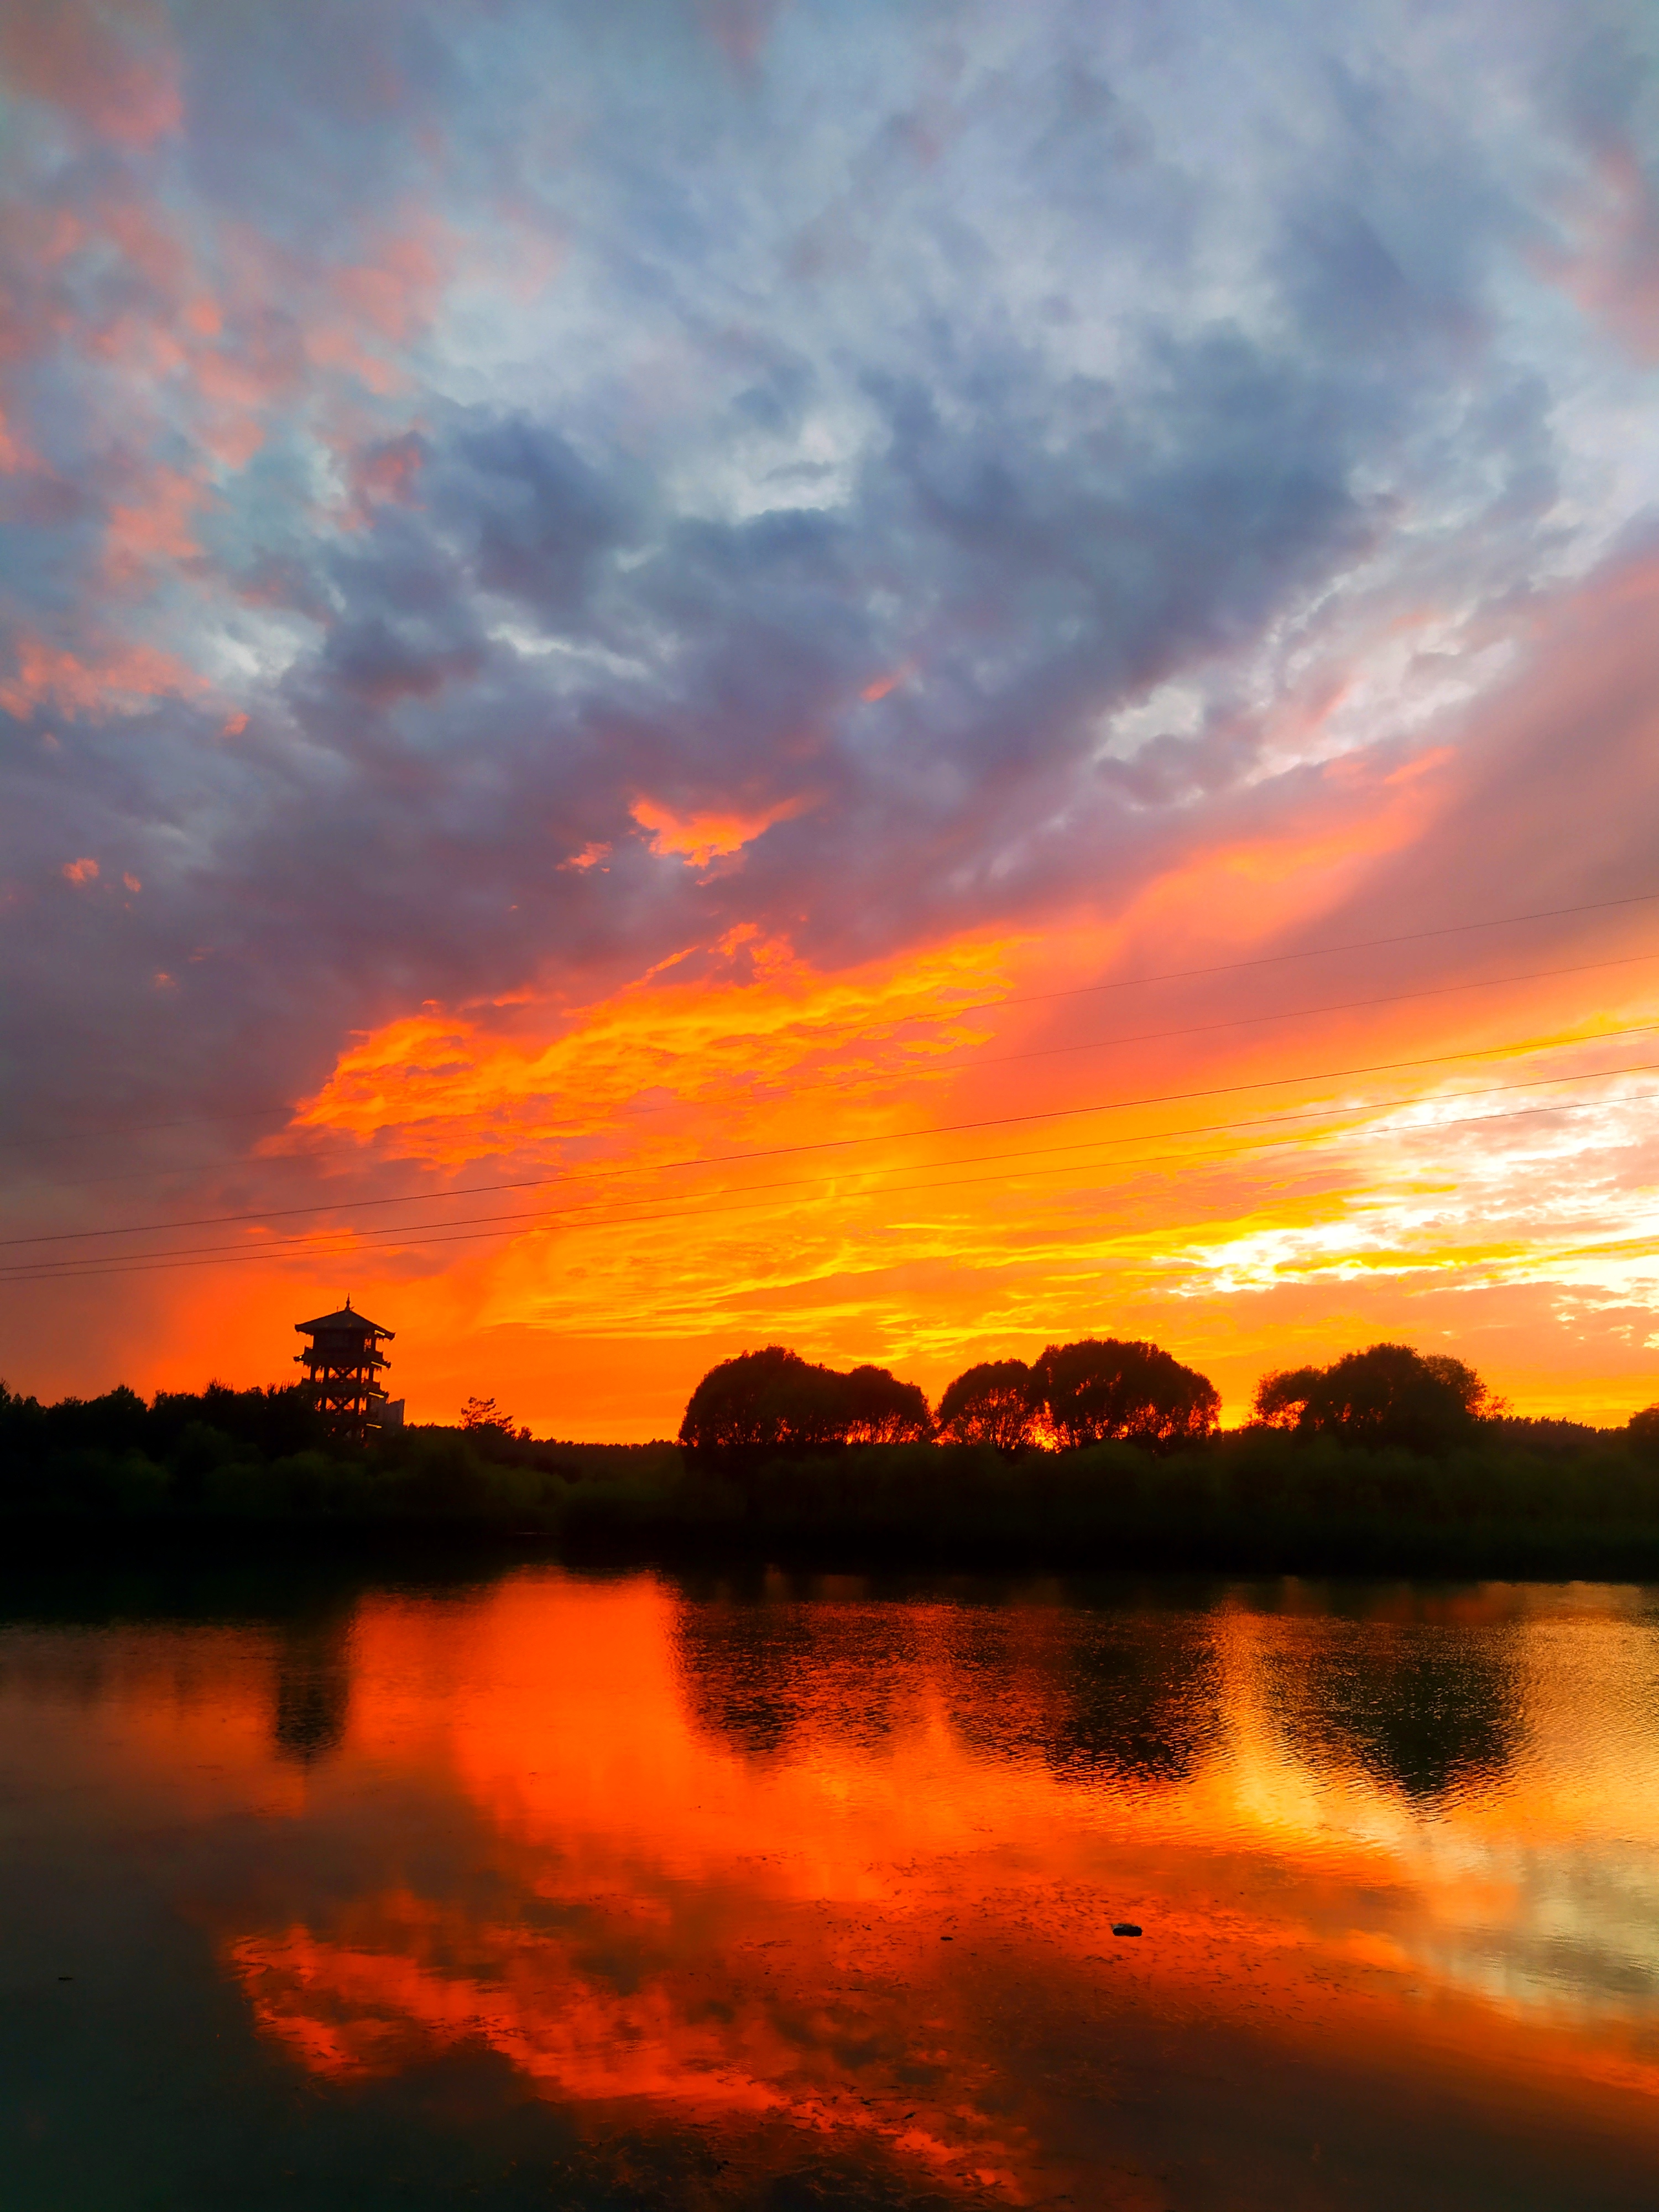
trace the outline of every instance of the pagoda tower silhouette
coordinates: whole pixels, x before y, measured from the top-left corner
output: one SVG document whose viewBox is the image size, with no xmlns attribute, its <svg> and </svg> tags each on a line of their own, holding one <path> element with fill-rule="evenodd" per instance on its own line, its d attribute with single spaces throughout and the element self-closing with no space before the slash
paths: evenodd
<svg viewBox="0 0 1659 2212">
<path fill-rule="evenodd" d="M 340 1310 L 294 1325 L 297 1333 L 312 1340 L 295 1358 L 306 1368 L 306 1379 L 317 1407 L 335 1437 L 361 1443 L 372 1432 L 402 1426 L 403 1401 L 392 1401 L 375 1377 L 391 1364 L 377 1349 L 380 1341 L 392 1340 L 395 1333 L 352 1310 L 349 1294 Z"/>
</svg>

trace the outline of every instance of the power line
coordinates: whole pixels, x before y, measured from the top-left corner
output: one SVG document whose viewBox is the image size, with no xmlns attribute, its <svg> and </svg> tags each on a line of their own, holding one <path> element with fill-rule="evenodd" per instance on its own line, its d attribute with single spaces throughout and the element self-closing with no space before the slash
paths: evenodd
<svg viewBox="0 0 1659 2212">
<path fill-rule="evenodd" d="M 864 1145 L 896 1142 L 1244 1093 L 1297 1083 L 1343 1080 L 1371 1073 L 1400 1072 L 1506 1054 L 1565 1050 L 1659 1030 L 1659 1021 L 1603 1030 L 1598 1036 L 1532 1043 L 1524 1041 L 1396 1061 L 1309 1072 L 1175 1092 L 1159 1093 L 932 1126 L 685 1158 L 654 1164 L 649 1171 L 659 1174 L 769 1158 L 844 1150 Z M 337 1213 L 548 1187 L 554 1182 L 596 1182 L 640 1171 L 633 1164 L 619 1164 L 612 1169 L 577 1175 L 561 1173 L 459 1187 L 450 1191 L 305 1205 L 70 1231 L 47 1232 L 0 1239 L 0 1249 L 165 1232 L 181 1229 L 278 1220 L 325 1210 Z"/>
<path fill-rule="evenodd" d="M 1004 1006 L 1019 1006 L 1247 970 L 1354 951 L 1379 949 L 1547 919 L 1569 918 L 1659 902 L 1659 891 L 1443 925 L 1428 929 L 1286 951 L 1238 961 L 1211 963 L 1036 993 L 1005 994 L 952 1008 L 945 1015 L 908 1017 L 910 1020 L 939 1021 Z M 0 1139 L 0 1151 L 24 1150 L 41 1143 L 112 1132 L 136 1135 L 199 1125 L 204 1117 L 199 1114 L 162 1121 L 137 1124 L 125 1120 L 71 1122 L 61 1126 L 44 1137 Z M 291 1117 L 295 1103 L 287 1101 L 212 1118 L 220 1122 L 240 1122 L 278 1115 Z"/>
<path fill-rule="evenodd" d="M 1568 917 L 1659 901 L 1659 891 L 1550 909 L 1541 909 L 1423 930 L 1257 957 L 1246 960 L 1166 971 L 1057 991 L 1000 999 L 988 1004 L 1033 1003 L 1050 999 L 1225 973 L 1346 951 L 1375 949 L 1432 939 L 1479 929 L 1499 927 L 1531 921 Z"/>
<path fill-rule="evenodd" d="M 1508 975 L 1365 999 L 1231 1018 L 1223 1021 L 1165 1030 L 1127 1034 L 1070 1043 L 1030 1048 L 1007 1054 L 978 1055 L 945 1072 L 969 1072 L 981 1067 L 1109 1048 L 1115 1045 L 1182 1039 L 1270 1021 L 1303 1019 L 1332 1012 L 1367 1010 L 1464 992 L 1646 963 L 1659 959 L 1659 953 L 1651 952 L 1603 961 Z M 805 1090 L 828 1086 L 815 1085 L 800 1086 Z"/>
<path fill-rule="evenodd" d="M 557 1226 L 628 1228 L 769 1211 L 777 1204 L 773 1199 L 757 1199 L 736 1206 L 678 1209 L 665 1212 L 578 1218 L 543 1212 L 490 1218 L 497 1225 L 465 1228 L 453 1224 L 440 1233 L 405 1236 L 393 1231 L 349 1242 L 350 1231 L 319 1232 L 333 1241 L 309 1245 L 306 1251 L 274 1255 L 269 1248 L 236 1248 L 229 1259 L 175 1257 L 105 1266 L 63 1263 L 62 1272 L 0 1276 L 0 1283 L 75 1281 L 111 1276 L 246 1263 L 273 1257 L 332 1259 L 368 1250 L 421 1249 L 459 1243 L 481 1243 L 513 1233 L 509 1225 L 525 1218 L 549 1229 Z M 969 1188 L 990 1182 L 1006 1183 L 1007 1176 L 989 1175 L 886 1187 L 875 1194 L 893 1197 Z M 1604 1102 L 1582 1102 L 1462 1118 L 1449 1127 L 1589 1109 Z M 1038 1176 L 1076 1172 L 1072 1169 L 1048 1168 L 1032 1171 Z M 1651 1240 L 1626 1239 L 1613 1249 L 1636 1246 Z M 1152 1164 L 1159 1155 L 1128 1163 L 1137 1166 Z M 1257 1149 L 1267 1151 L 1280 1148 L 1276 1139 Z M 1645 1093 L 1644 1102 L 1659 1094 Z M 1385 1133 L 1431 1133 L 1427 1131 Z"/>
<path fill-rule="evenodd" d="M 643 1225 L 767 1209 L 777 1201 L 769 1194 L 745 1204 L 688 1206 L 667 1213 L 606 1214 L 597 1206 L 555 1210 L 541 1207 L 405 1229 L 384 1229 L 367 1238 L 349 1229 L 327 1229 L 271 1239 L 251 1249 L 244 1243 L 167 1249 L 159 1253 L 80 1257 L 22 1266 L 0 1274 L 0 1283 L 54 1282 L 212 1264 L 212 1255 L 234 1255 L 222 1264 L 392 1247 L 398 1249 L 486 1239 L 525 1224 L 580 1228 Z M 1305 1109 L 1169 1131 L 939 1163 L 945 1167 L 1022 1162 L 1060 1153 L 1096 1152 L 1121 1144 L 1194 1137 L 1294 1121 L 1392 1111 L 1426 1102 L 1503 1095 L 1561 1082 L 1607 1079 L 1631 1073 L 1659 1071 L 1659 1062 L 1632 1064 L 1588 1077 L 1568 1075 L 1339 1107 Z M 1630 1097 L 1560 1102 L 1494 1115 L 1462 1116 L 1443 1123 L 1335 1131 L 1319 1141 L 1440 1133 L 1443 1129 L 1594 1109 L 1611 1104 L 1650 1103 L 1659 1093 L 1649 1092 Z M 861 1194 L 892 1196 L 971 1187 L 986 1181 L 1006 1182 L 1006 1176 L 951 1178 L 867 1190 Z M 743 1194 L 827 1188 L 819 1177 L 739 1187 Z M 1121 1164 L 1143 1167 L 1177 1156 L 1166 1153 L 1143 1156 Z M 1035 1175 L 1080 1172 L 1076 1165 L 1032 1170 Z M 1255 1150 L 1273 1150 L 1285 1140 L 1271 1138 Z"/>
<path fill-rule="evenodd" d="M 1521 972 L 1370 998 L 1230 1018 L 1222 1021 L 1154 1031 L 1121 1034 L 993 1055 L 977 1054 L 967 1060 L 934 1063 L 907 1073 L 927 1076 L 972 1073 L 981 1068 L 1105 1049 L 1146 1042 L 1172 1041 L 1270 1022 L 1305 1019 L 1324 1014 L 1365 1010 L 1473 991 L 1649 963 L 1659 959 L 1657 951 L 1539 970 Z M 58 1190 L 90 1188 L 185 1172 L 176 1165 L 53 1185 Z M 790 1101 L 823 1089 L 843 1089 L 845 1078 L 830 1077 L 789 1086 Z M 702 1101 L 676 1099 L 659 1106 L 635 1109 L 636 1116 L 694 1106 Z M 941 1022 L 953 1017 L 942 1015 L 924 1018 Z M 566 1125 L 585 1132 L 586 1125 Z"/>
</svg>

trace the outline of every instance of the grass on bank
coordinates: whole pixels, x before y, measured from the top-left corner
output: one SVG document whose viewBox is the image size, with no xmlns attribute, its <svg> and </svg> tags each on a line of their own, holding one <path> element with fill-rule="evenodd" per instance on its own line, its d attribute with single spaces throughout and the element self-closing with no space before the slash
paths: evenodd
<svg viewBox="0 0 1659 2212">
<path fill-rule="evenodd" d="M 397 1529 L 540 1534 L 571 1548 L 884 1556 L 1065 1565 L 1130 1563 L 1293 1570 L 1659 1574 L 1659 1458 L 1639 1434 L 1548 1422 L 1486 1421 L 1462 1445 L 1433 1455 L 1259 1427 L 1226 1432 L 1159 1456 L 1126 1443 L 1006 1458 L 988 1444 L 856 1445 L 811 1455 L 710 1468 L 668 1443 L 613 1447 L 537 1442 L 493 1431 L 411 1428 L 361 1449 L 333 1444 L 296 1390 L 232 1391 L 216 1386 L 200 1394 L 161 1394 L 149 1404 L 128 1390 L 46 1407 L 0 1389 L 0 1514 L 13 1529 L 169 1534 L 294 1530 L 310 1543 Z"/>
</svg>

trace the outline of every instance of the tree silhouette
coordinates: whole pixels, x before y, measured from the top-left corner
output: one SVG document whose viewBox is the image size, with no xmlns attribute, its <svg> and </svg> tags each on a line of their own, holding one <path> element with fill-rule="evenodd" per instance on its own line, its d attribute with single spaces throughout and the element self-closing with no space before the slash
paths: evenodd
<svg viewBox="0 0 1659 2212">
<path fill-rule="evenodd" d="M 892 1443 L 927 1441 L 933 1434 L 933 1423 L 926 1396 L 918 1385 L 900 1381 L 887 1370 L 864 1364 L 842 1378 L 845 1428 L 842 1440 L 848 1443 Z"/>
<path fill-rule="evenodd" d="M 1322 1370 L 1309 1366 L 1295 1370 L 1277 1370 L 1264 1376 L 1258 1386 L 1255 1401 L 1255 1417 L 1262 1425 L 1291 1431 L 1299 1426 L 1303 1413 L 1319 1386 Z"/>
<path fill-rule="evenodd" d="M 787 1347 L 772 1346 L 721 1362 L 705 1375 L 691 1395 L 678 1439 L 688 1451 L 733 1463 L 762 1455 L 828 1449 L 854 1443 L 897 1443 L 927 1440 L 933 1431 L 926 1397 L 918 1386 L 900 1382 L 886 1370 L 866 1364 L 846 1374 L 806 1361 Z"/>
<path fill-rule="evenodd" d="M 1074 1449 L 1113 1439 L 1125 1439 L 1165 1447 L 1211 1434 L 1218 1425 L 1220 1397 L 1210 1381 L 1150 1342 L 1091 1339 L 1045 1349 L 1031 1370 L 1031 1397 L 1042 1423 L 1061 1449 Z"/>
<path fill-rule="evenodd" d="M 469 1395 L 461 1409 L 459 1425 L 464 1431 L 471 1431 L 484 1428 L 499 1429 L 507 1425 L 506 1419 L 499 1413 L 495 1398 Z"/>
<path fill-rule="evenodd" d="M 1381 1343 L 1346 1355 L 1324 1369 L 1310 1367 L 1268 1374 L 1257 1387 L 1256 1414 L 1264 1423 L 1307 1434 L 1325 1434 L 1370 1446 L 1398 1445 L 1421 1450 L 1441 1450 L 1473 1436 L 1479 1420 L 1499 1417 L 1507 1409 L 1469 1366 L 1447 1354 L 1424 1355 L 1404 1345 Z"/>
<path fill-rule="evenodd" d="M 788 1347 L 772 1346 L 721 1362 L 704 1376 L 690 1399 L 679 1433 L 680 1444 L 694 1453 L 725 1457 L 748 1456 L 761 1452 L 822 1447 L 842 1440 L 843 1411 L 836 1385 L 843 1379 L 823 1366 L 811 1364 Z"/>
<path fill-rule="evenodd" d="M 472 1395 L 465 1401 L 461 1410 L 459 1425 L 463 1431 L 477 1436 L 482 1443 L 493 1437 L 528 1442 L 531 1432 L 526 1425 L 515 1428 L 513 1417 L 499 1409 L 494 1398 Z"/>
<path fill-rule="evenodd" d="M 1031 1370 L 1023 1360 L 1013 1358 L 977 1364 L 956 1378 L 945 1389 L 938 1409 L 939 1434 L 954 1442 L 989 1443 L 1011 1457 L 1030 1448 L 1035 1441 L 1037 1414 L 1031 1398 Z"/>
</svg>

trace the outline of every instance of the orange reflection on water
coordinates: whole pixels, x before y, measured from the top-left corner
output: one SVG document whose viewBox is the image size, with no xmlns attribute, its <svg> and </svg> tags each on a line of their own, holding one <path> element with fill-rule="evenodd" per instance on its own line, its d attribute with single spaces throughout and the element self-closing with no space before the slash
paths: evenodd
<svg viewBox="0 0 1659 2212">
<path fill-rule="evenodd" d="M 1333 2157 L 1378 2120 L 1379 2087 L 1421 2128 L 1596 2132 L 1633 2156 L 1659 2109 L 1659 1756 L 1652 1707 L 1656 1626 L 1633 1595 L 1582 1595 L 1571 1606 L 1514 1591 L 1356 1621 L 1291 1606 L 1080 1613 L 1040 1589 L 1018 1604 L 875 1603 L 847 1584 L 805 1602 L 776 1583 L 756 1601 L 682 1594 L 652 1577 L 600 1586 L 534 1572 L 459 1606 L 374 1599 L 356 1613 L 349 1727 L 312 1787 L 348 1814 L 359 1791 L 441 1802 L 463 1822 L 441 1879 L 394 1850 L 380 1882 L 280 1923 L 229 1932 L 223 1950 L 264 2030 L 319 2078 L 381 2077 L 447 2051 L 486 2047 L 541 2093 L 620 2124 L 696 2124 L 756 2144 L 799 2130 L 1024 2202 L 1111 2179 L 1115 2202 L 1166 2202 L 1140 2169 L 1146 2129 L 1224 2144 L 1314 2126 L 1296 2104 L 1317 2081 Z"/>
</svg>

